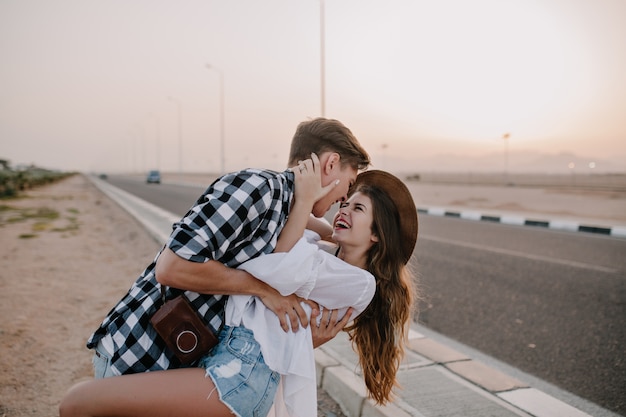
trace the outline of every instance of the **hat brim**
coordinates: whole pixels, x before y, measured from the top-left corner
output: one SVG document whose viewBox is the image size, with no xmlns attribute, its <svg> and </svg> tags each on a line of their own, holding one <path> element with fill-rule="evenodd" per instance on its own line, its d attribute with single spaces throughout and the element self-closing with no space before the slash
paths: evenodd
<svg viewBox="0 0 626 417">
<path fill-rule="evenodd" d="M 385 171 L 377 170 L 368 170 L 359 174 L 349 194 L 351 195 L 357 190 L 360 185 L 368 185 L 376 187 L 382 190 L 388 195 L 395 205 L 399 215 L 400 224 L 403 241 L 403 257 L 404 263 L 408 263 L 411 257 L 415 247 L 418 233 L 418 221 L 417 210 L 412 195 L 406 186 L 400 179 Z"/>
</svg>

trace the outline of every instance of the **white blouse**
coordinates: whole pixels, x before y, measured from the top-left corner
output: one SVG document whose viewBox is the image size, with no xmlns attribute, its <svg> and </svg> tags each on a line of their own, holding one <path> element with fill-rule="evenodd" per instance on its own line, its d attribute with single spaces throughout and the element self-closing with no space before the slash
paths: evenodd
<svg viewBox="0 0 626 417">
<path fill-rule="evenodd" d="M 338 317 L 342 317 L 350 306 L 355 310 L 352 319 L 362 312 L 373 298 L 376 284 L 373 275 L 367 271 L 349 264 L 339 259 L 325 249 L 316 233 L 306 230 L 304 235 L 289 252 L 264 255 L 246 262 L 239 267 L 272 286 L 283 295 L 296 294 L 302 298 L 311 299 L 327 309 L 340 309 Z M 283 399 L 289 415 L 293 417 L 317 417 L 317 401 L 315 363 L 310 326 L 295 332 L 283 332 L 277 316 L 256 297 L 240 295 L 229 296 L 226 306 L 226 326 L 244 326 L 254 332 L 255 339 L 259 342 L 266 364 L 273 370 L 282 375 L 282 392 L 276 396 Z M 303 303 L 306 312 L 310 317 L 310 307 Z M 276 410 L 283 408 L 277 404 Z"/>
</svg>

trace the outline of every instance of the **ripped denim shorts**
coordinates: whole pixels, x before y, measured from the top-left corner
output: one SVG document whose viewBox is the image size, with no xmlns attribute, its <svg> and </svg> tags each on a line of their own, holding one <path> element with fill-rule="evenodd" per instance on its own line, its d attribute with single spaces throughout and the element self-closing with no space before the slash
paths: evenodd
<svg viewBox="0 0 626 417">
<path fill-rule="evenodd" d="M 243 327 L 236 327 L 224 326 L 219 335 L 219 343 L 206 355 L 200 361 L 198 366 L 206 369 L 206 375 L 210 377 L 215 385 L 222 402 L 226 404 L 233 413 L 240 417 L 257 416 L 265 417 L 271 408 L 280 379 L 280 374 L 271 370 L 264 362 L 259 343 L 254 338 L 252 331 Z"/>
</svg>

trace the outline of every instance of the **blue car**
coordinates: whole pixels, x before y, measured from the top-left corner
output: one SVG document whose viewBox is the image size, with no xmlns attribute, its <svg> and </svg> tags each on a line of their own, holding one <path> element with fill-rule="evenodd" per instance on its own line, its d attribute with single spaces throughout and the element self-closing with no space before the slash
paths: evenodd
<svg viewBox="0 0 626 417">
<path fill-rule="evenodd" d="M 150 170 L 148 174 L 146 181 L 148 183 L 153 183 L 160 184 L 161 180 L 161 176 L 160 171 L 156 170 Z"/>
</svg>

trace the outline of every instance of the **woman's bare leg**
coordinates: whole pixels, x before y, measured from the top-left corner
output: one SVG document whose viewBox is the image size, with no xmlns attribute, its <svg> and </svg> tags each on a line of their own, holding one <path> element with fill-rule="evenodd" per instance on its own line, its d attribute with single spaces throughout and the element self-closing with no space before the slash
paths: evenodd
<svg viewBox="0 0 626 417">
<path fill-rule="evenodd" d="M 60 417 L 140 417 L 145 416 L 150 417 L 199 416 L 232 417 L 230 410 L 219 400 L 219 396 L 211 377 L 205 377 L 205 370 L 200 368 L 181 369 L 152 372 L 106 378 L 79 383 L 70 389 L 63 399 L 60 408 Z"/>
</svg>

